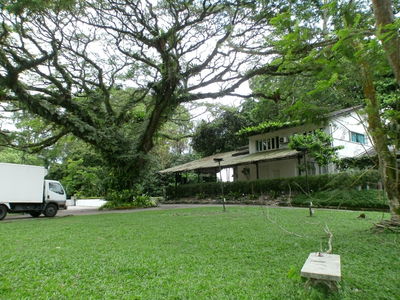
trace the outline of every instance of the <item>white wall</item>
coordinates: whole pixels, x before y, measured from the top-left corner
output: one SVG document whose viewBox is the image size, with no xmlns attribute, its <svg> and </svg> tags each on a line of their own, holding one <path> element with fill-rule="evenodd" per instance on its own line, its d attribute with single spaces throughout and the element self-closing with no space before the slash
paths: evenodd
<svg viewBox="0 0 400 300">
<path fill-rule="evenodd" d="M 249 137 L 249 152 L 252 153 L 258 152 L 256 150 L 256 141 L 259 140 L 266 139 L 278 136 L 281 137 L 288 137 L 294 134 L 306 132 L 314 130 L 321 128 L 321 126 L 311 125 L 302 125 L 304 126 L 299 126 L 290 128 L 282 129 L 267 133 L 256 135 Z M 282 144 L 280 145 L 280 149 L 284 149 L 289 147 L 287 143 L 286 144 Z"/>
<path fill-rule="evenodd" d="M 333 146 L 344 146 L 344 149 L 339 150 L 338 154 L 340 158 L 349 157 L 353 157 L 364 153 L 369 150 L 373 146 L 366 130 L 367 125 L 363 119 L 356 112 L 352 112 L 354 113 L 336 118 L 330 122 L 329 126 L 329 130 L 331 135 L 334 139 Z M 357 143 L 351 141 L 351 132 L 354 132 L 366 135 L 366 144 Z"/>
<path fill-rule="evenodd" d="M 296 157 L 291 159 L 283 160 L 278 160 L 266 162 L 259 162 L 259 179 L 267 179 L 278 178 L 293 177 L 298 175 L 298 165 Z M 257 180 L 257 170 L 255 164 L 249 164 L 247 165 L 242 165 L 237 167 L 237 180 L 242 181 Z M 250 176 L 246 177 L 242 170 L 245 168 L 250 168 Z"/>
<path fill-rule="evenodd" d="M 324 131 L 329 134 L 334 138 L 333 146 L 344 146 L 345 148 L 338 151 L 339 157 L 352 157 L 364 153 L 372 147 L 371 139 L 368 137 L 366 120 L 356 112 L 351 112 L 351 113 L 332 119 L 328 126 L 324 127 Z M 256 152 L 256 141 L 259 140 L 266 139 L 278 136 L 280 137 L 289 136 L 298 133 L 310 131 L 321 128 L 321 126 L 311 125 L 304 125 L 295 127 L 277 130 L 272 132 L 256 135 L 249 137 L 249 150 L 251 154 Z M 367 144 L 356 143 L 351 141 L 351 132 L 354 132 L 366 135 Z M 281 144 L 279 148 L 287 148 L 289 144 Z"/>
</svg>

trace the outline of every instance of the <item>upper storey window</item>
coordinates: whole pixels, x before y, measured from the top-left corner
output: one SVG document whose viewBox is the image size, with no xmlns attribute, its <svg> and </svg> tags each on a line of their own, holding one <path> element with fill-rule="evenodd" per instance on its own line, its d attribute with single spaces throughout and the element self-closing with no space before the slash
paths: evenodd
<svg viewBox="0 0 400 300">
<path fill-rule="evenodd" d="M 277 137 L 268 138 L 257 140 L 256 141 L 256 150 L 257 152 L 278 149 L 280 148 L 280 145 L 279 136 L 275 136 Z"/>
<path fill-rule="evenodd" d="M 358 133 L 354 132 L 351 132 L 351 141 L 354 142 L 362 144 L 366 144 L 367 143 L 366 136 L 363 134 Z"/>
</svg>

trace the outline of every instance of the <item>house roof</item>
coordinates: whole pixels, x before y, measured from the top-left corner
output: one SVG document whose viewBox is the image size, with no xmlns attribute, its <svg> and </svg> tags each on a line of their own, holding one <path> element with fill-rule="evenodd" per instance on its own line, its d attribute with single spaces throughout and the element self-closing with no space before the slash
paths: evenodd
<svg viewBox="0 0 400 300">
<path fill-rule="evenodd" d="M 219 166 L 217 162 L 213 160 L 215 159 L 222 158 L 221 165 L 222 168 L 232 167 L 234 166 L 253 163 L 262 161 L 266 161 L 282 159 L 297 156 L 298 151 L 289 149 L 280 149 L 278 150 L 259 152 L 251 154 L 239 155 L 235 155 L 239 151 L 233 151 L 222 153 L 217 154 L 187 163 L 166 169 L 158 172 L 161 174 L 172 173 L 176 173 L 188 171 L 216 171 Z"/>
<path fill-rule="evenodd" d="M 362 109 L 364 107 L 361 105 L 357 105 L 359 106 L 355 106 L 339 110 L 335 111 L 332 112 L 328 114 L 328 117 L 331 118 L 338 116 L 344 115 L 348 113 Z"/>
<path fill-rule="evenodd" d="M 277 121 L 273 122 L 269 121 L 261 123 L 255 126 L 241 129 L 238 133 L 240 135 L 244 135 L 248 136 L 265 133 L 281 129 L 294 127 L 306 124 L 308 122 L 297 120 L 282 122 Z M 362 107 L 360 104 L 359 106 L 355 106 L 331 112 L 325 115 L 320 117 L 321 122 L 325 119 L 331 119 L 361 109 Z"/>
</svg>

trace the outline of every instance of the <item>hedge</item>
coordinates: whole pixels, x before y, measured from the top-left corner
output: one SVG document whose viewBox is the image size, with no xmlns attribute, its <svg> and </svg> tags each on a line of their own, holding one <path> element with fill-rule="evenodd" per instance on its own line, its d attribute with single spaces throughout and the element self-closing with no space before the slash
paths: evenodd
<svg viewBox="0 0 400 300">
<path fill-rule="evenodd" d="M 333 174 L 329 174 L 314 176 L 308 176 L 308 180 L 303 176 L 286 178 L 272 179 L 264 179 L 253 181 L 249 181 L 227 182 L 223 183 L 224 191 L 225 195 L 231 194 L 240 195 L 252 195 L 271 194 L 275 195 L 284 194 L 291 192 L 298 194 L 303 194 L 308 190 L 313 193 L 321 191 L 331 190 L 350 189 L 360 186 L 364 188 L 368 186 L 373 189 L 377 187 L 380 177 L 376 170 L 368 171 L 348 172 Z M 203 183 L 174 186 L 168 186 L 166 192 L 167 199 L 176 199 L 188 197 L 196 197 L 200 198 L 213 197 L 218 197 L 221 193 L 221 183 L 216 182 L 212 183 Z M 307 189 L 307 180 L 309 187 Z"/>
<path fill-rule="evenodd" d="M 386 196 L 382 190 L 361 190 L 361 191 L 353 189 L 354 190 L 344 190 L 322 191 L 314 193 L 310 196 L 302 194 L 297 195 L 292 199 L 291 204 L 295 206 L 309 206 L 311 200 L 314 207 L 323 207 L 346 208 L 352 209 L 353 208 L 385 209 L 389 208 Z"/>
</svg>

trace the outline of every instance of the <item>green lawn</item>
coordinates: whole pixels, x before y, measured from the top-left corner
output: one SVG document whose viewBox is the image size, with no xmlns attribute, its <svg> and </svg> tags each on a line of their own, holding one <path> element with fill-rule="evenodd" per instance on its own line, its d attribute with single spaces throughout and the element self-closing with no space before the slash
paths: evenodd
<svg viewBox="0 0 400 300">
<path fill-rule="evenodd" d="M 0 282 L 0 299 L 40 299 L 209 299 L 326 299 L 320 290 L 306 291 L 299 275 L 301 268 L 309 253 L 320 250 L 321 244 L 325 249 L 327 239 L 323 229 L 326 222 L 334 236 L 334 253 L 342 255 L 342 280 L 339 293 L 329 297 L 333 299 L 400 299 L 400 236 L 389 233 L 374 234 L 370 230 L 372 223 L 382 218 L 382 213 L 367 212 L 367 219 L 358 219 L 359 212 L 318 210 L 315 217 L 309 218 L 307 209 L 276 209 L 261 207 L 229 207 L 224 214 L 219 207 L 206 208 L 138 212 L 130 214 L 114 214 L 46 219 L 35 219 L 0 222 L 1 253 Z"/>
</svg>

